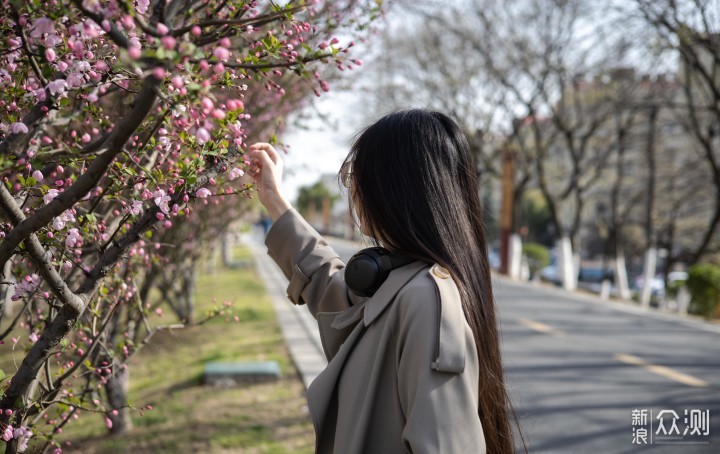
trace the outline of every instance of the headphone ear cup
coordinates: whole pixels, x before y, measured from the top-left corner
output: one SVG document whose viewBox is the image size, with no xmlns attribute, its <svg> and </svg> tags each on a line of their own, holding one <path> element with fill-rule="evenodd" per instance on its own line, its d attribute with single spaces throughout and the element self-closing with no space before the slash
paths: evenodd
<svg viewBox="0 0 720 454">
<path fill-rule="evenodd" d="M 360 296 L 366 297 L 371 296 L 383 281 L 383 271 L 380 263 L 378 259 L 379 257 L 376 251 L 369 249 L 358 252 L 350 259 L 346 265 L 345 274 L 345 282 L 349 289 Z"/>
</svg>

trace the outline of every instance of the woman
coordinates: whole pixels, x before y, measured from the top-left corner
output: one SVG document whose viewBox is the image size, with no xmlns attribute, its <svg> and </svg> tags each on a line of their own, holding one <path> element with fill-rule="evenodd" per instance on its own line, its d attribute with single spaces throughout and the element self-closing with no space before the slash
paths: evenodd
<svg viewBox="0 0 720 454">
<path fill-rule="evenodd" d="M 288 296 L 295 304 L 306 304 L 317 320 L 329 365 L 308 389 L 308 402 L 317 437 L 316 451 L 322 453 L 509 453 L 513 448 L 497 328 L 476 175 L 467 140 L 456 123 L 441 113 L 423 110 L 408 110 L 387 115 L 365 130 L 354 143 L 341 172 L 362 231 L 396 257 L 409 258 L 393 269 L 372 296 L 364 296 L 348 288 L 350 272 L 321 236 L 308 225 L 280 194 L 283 163 L 270 144 L 251 145 L 252 170 L 260 199 L 275 222 L 265 238 L 269 253 L 289 279 Z"/>
</svg>

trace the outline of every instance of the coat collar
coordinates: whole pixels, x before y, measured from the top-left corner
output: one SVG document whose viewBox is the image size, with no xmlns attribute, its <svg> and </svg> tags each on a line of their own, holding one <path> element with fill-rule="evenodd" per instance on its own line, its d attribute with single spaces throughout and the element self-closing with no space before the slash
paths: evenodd
<svg viewBox="0 0 720 454">
<path fill-rule="evenodd" d="M 403 286 L 422 270 L 430 265 L 421 261 L 416 261 L 391 271 L 388 277 L 373 296 L 365 303 L 364 316 L 364 325 L 367 327 L 383 312 Z"/>
</svg>

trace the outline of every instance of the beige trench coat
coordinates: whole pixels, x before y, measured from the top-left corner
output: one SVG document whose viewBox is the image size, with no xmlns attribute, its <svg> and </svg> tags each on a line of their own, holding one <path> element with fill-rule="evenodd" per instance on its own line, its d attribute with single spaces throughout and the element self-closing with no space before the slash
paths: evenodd
<svg viewBox="0 0 720 454">
<path fill-rule="evenodd" d="M 478 392 L 478 361 L 472 332 L 464 317 L 457 287 L 441 268 L 417 261 L 394 270 L 372 298 L 360 298 L 348 292 L 344 280 L 344 264 L 327 243 L 294 209 L 289 209 L 273 224 L 266 237 L 268 252 L 289 279 L 288 296 L 294 304 L 305 304 L 317 320 L 323 345 L 329 364 L 308 388 L 307 399 L 316 434 L 316 451 L 320 453 L 354 454 L 365 453 L 485 453 L 484 435 L 477 412 Z"/>
</svg>

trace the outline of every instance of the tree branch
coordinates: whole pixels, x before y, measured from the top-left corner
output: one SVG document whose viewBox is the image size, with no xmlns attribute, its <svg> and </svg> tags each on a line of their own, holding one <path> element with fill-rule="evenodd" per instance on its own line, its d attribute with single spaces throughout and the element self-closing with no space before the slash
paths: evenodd
<svg viewBox="0 0 720 454">
<path fill-rule="evenodd" d="M 21 397 L 27 393 L 39 370 L 57 345 L 72 329 L 84 311 L 89 300 L 95 292 L 104 278 L 146 231 L 158 222 L 157 215 L 160 211 L 159 207 L 154 205 L 146 210 L 123 237 L 109 247 L 100 257 L 94 267 L 86 276 L 75 293 L 84 302 L 79 311 L 69 304 L 62 305 L 54 319 L 50 321 L 40 337 L 27 354 L 0 401 L 0 408 L 9 409 L 16 409 L 23 405 Z M 196 182 L 188 191 L 193 193 L 199 188 L 208 184 L 210 179 L 218 176 L 228 168 L 228 164 L 238 159 L 242 152 L 233 146 L 227 154 L 217 157 L 215 162 L 203 172 L 198 175 Z M 182 201 L 183 191 L 178 189 L 172 196 L 172 201 L 176 203 Z M 1 413 L 0 423 L 7 424 L 11 417 L 5 413 Z"/>
<path fill-rule="evenodd" d="M 157 96 L 157 88 L 160 82 L 151 75 L 146 78 L 139 94 L 134 100 L 135 104 L 132 110 L 120 124 L 115 127 L 106 140 L 102 147 L 103 151 L 77 179 L 70 187 L 61 193 L 47 205 L 37 210 L 32 217 L 25 219 L 16 226 L 0 245 L 0 266 L 4 264 L 11 256 L 18 245 L 32 234 L 50 222 L 57 216 L 72 206 L 89 192 L 105 174 L 117 154 L 123 150 L 124 145 L 140 125 L 154 104 Z"/>
<path fill-rule="evenodd" d="M 64 280 L 55 269 L 50 260 L 49 255 L 44 249 L 36 235 L 33 232 L 26 241 L 26 245 L 31 258 L 38 267 L 38 271 L 48 284 L 51 290 L 63 304 L 71 306 L 76 310 L 80 311 L 84 303 L 81 299 L 71 291 Z M 4 184 L 0 184 L 0 207 L 5 213 L 13 224 L 18 225 L 26 219 L 22 211 Z"/>
</svg>

